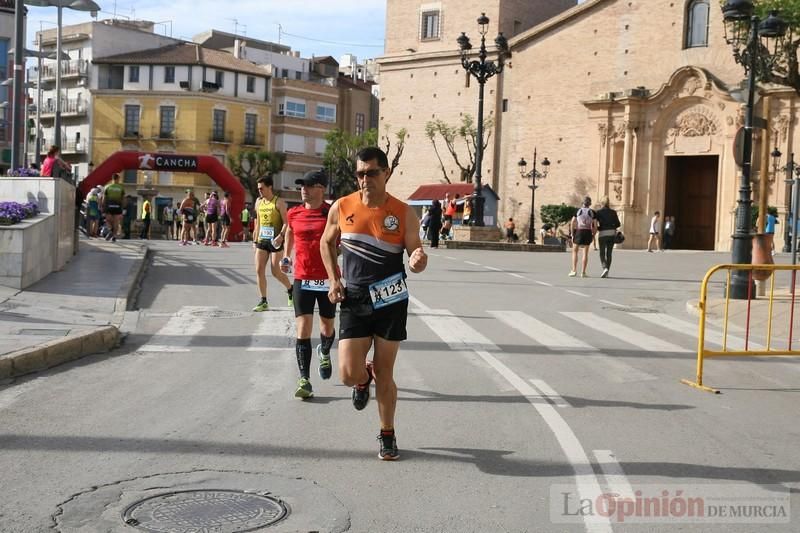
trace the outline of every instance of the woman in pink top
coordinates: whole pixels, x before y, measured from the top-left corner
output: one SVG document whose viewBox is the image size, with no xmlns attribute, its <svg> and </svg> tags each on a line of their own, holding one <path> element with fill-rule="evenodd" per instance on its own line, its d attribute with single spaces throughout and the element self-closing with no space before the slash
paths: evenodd
<svg viewBox="0 0 800 533">
<path fill-rule="evenodd" d="M 58 177 L 53 174 L 54 168 L 57 164 L 59 168 L 67 173 L 71 173 L 71 169 L 70 165 L 60 159 L 60 148 L 54 144 L 49 150 L 47 156 L 42 165 L 41 176 L 50 177 Z"/>
<path fill-rule="evenodd" d="M 231 224 L 230 209 L 231 209 L 230 198 L 230 194 L 225 191 L 224 197 L 221 203 L 220 212 L 220 223 L 222 224 L 221 247 L 228 247 L 227 240 Z"/>
</svg>

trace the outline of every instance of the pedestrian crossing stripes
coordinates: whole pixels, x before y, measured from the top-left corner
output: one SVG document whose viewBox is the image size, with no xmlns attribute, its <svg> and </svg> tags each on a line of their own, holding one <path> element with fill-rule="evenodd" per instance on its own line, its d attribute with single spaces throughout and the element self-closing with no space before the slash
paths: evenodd
<svg viewBox="0 0 800 533">
<path fill-rule="evenodd" d="M 697 340 L 698 336 L 698 324 L 681 320 L 664 313 L 629 313 L 630 315 L 640 319 L 662 327 L 691 337 Z M 706 329 L 705 336 L 705 340 L 709 343 L 722 346 L 724 337 L 722 333 L 710 329 Z M 727 347 L 730 349 L 741 350 L 745 349 L 745 341 L 740 337 L 729 334 L 727 338 Z M 763 349 L 763 347 L 750 341 L 749 346 L 750 349 Z"/>
<path fill-rule="evenodd" d="M 254 334 L 251 339 L 251 345 L 245 350 L 249 352 L 263 352 L 290 349 L 294 344 L 295 335 L 294 314 L 293 310 L 286 308 L 280 308 L 258 314 L 260 318 L 259 324 Z"/>
<path fill-rule="evenodd" d="M 201 313 L 214 311 L 215 307 L 201 306 L 185 306 L 178 313 L 171 317 L 163 327 L 159 329 L 149 342 L 138 348 L 138 352 L 150 353 L 155 352 L 190 352 L 189 347 L 193 336 L 197 335 L 205 329 L 206 320 Z"/>
<path fill-rule="evenodd" d="M 634 329 L 612 320 L 589 312 L 561 312 L 562 315 L 575 321 L 584 326 L 611 336 L 649 352 L 672 353 L 692 353 L 690 350 Z"/>
</svg>

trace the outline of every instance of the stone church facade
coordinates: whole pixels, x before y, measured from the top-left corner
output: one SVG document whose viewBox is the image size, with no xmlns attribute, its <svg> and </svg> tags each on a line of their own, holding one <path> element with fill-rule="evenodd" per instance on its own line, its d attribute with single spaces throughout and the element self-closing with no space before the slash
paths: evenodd
<svg viewBox="0 0 800 533">
<path fill-rule="evenodd" d="M 526 227 L 530 212 L 530 180 L 520 177 L 518 162 L 523 157 L 530 163 L 535 147 L 540 161 L 545 156 L 552 162 L 547 179 L 540 180 L 535 205 L 564 202 L 576 206 L 585 194 L 597 199 L 608 195 L 612 206 L 620 212 L 629 247 L 642 247 L 646 242 L 650 217 L 656 211 L 676 217 L 678 248 L 729 250 L 740 174 L 734 159 L 734 136 L 743 122 L 740 81 L 745 77 L 724 39 L 722 17 L 717 0 L 589 0 L 575 7 L 574 2 L 439 2 L 428 5 L 417 0 L 388 0 L 386 54 L 381 60 L 381 124 L 408 128 L 410 135 L 400 169 L 390 184 L 393 193 L 404 199 L 420 184 L 443 182 L 443 174 L 424 127 L 434 117 L 455 124 L 463 112 L 477 116 L 477 83 L 467 84 L 454 39 L 464 30 L 477 48 L 479 38 L 475 18 L 484 10 L 491 20 L 487 39 L 492 41 L 499 30 L 509 37 L 512 55 L 509 68 L 486 85 L 486 114 L 494 119 L 495 127 L 484 161 L 484 180 L 500 195 L 500 219 L 513 217 Z M 783 215 L 788 200 L 783 171 L 776 172 L 768 153 L 776 146 L 784 155 L 779 165 L 784 165 L 797 137 L 797 97 L 793 90 L 779 87 L 762 88 L 757 112 L 767 119 L 767 130 L 760 130 L 754 148 L 754 201 L 762 173 L 767 179 L 770 203 Z M 419 18 L 439 9 L 441 40 L 422 39 L 423 32 L 430 36 L 430 21 Z M 457 168 L 445 159 L 450 179 L 458 181 Z M 409 26 L 421 26 L 416 36 Z"/>
</svg>

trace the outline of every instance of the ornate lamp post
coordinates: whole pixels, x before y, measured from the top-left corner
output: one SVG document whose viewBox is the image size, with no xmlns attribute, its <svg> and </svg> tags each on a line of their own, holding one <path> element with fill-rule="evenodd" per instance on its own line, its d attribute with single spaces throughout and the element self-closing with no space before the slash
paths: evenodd
<svg viewBox="0 0 800 533">
<path fill-rule="evenodd" d="M 790 153 L 788 163 L 781 169 L 787 173 L 784 182 L 787 186 L 786 203 L 787 210 L 786 223 L 784 229 L 784 246 L 782 250 L 784 253 L 793 252 L 792 237 L 795 232 L 794 224 L 797 219 L 796 208 L 796 196 L 798 188 L 798 183 L 800 183 L 800 166 L 794 160 L 794 153 Z"/>
<path fill-rule="evenodd" d="M 751 197 L 751 177 L 754 113 L 753 109 L 756 80 L 767 76 L 783 48 L 782 39 L 786 32 L 787 25 L 774 10 L 763 22 L 754 13 L 754 6 L 750 0 L 727 0 L 722 9 L 725 22 L 725 39 L 732 47 L 735 60 L 743 66 L 748 76 L 748 89 L 745 116 L 742 167 L 737 204 L 735 229 L 732 246 L 732 263 L 737 264 L 750 264 L 752 260 Z M 746 299 L 751 292 L 751 283 L 748 271 L 734 271 L 729 289 L 730 298 Z"/>
<path fill-rule="evenodd" d="M 462 67 L 479 82 L 479 93 L 477 127 L 477 132 L 474 185 L 474 204 L 471 215 L 471 225 L 478 226 L 484 226 L 484 199 L 482 191 L 483 127 L 484 86 L 488 79 L 501 73 L 504 67 L 505 61 L 510 55 L 507 40 L 500 31 L 495 40 L 498 54 L 496 61 L 487 60 L 488 55 L 485 43 L 485 38 L 488 31 L 489 18 L 483 12 L 477 21 L 480 26 L 481 43 L 477 59 L 470 60 L 470 51 L 473 47 L 468 37 L 463 31 L 457 40 L 461 55 Z"/>
<path fill-rule="evenodd" d="M 527 163 L 523 157 L 518 163 L 520 176 L 524 178 L 531 179 L 531 209 L 529 224 L 528 239 L 529 243 L 536 243 L 535 222 L 535 192 L 537 187 L 536 182 L 537 179 L 543 179 L 547 177 L 549 170 L 550 162 L 546 156 L 540 163 L 544 168 L 544 172 L 539 172 L 536 167 L 537 163 L 537 149 L 535 147 L 533 159 L 533 167 L 531 171 L 527 173 Z"/>
</svg>

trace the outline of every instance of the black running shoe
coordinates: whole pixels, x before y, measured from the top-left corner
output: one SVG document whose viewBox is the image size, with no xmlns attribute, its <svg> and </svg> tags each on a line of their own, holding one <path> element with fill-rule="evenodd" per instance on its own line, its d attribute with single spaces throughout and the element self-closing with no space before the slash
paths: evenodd
<svg viewBox="0 0 800 533">
<path fill-rule="evenodd" d="M 371 362 L 367 362 L 368 381 L 364 384 L 354 386 L 352 393 L 352 403 L 356 410 L 363 410 L 369 402 L 370 396 L 370 391 L 369 387 L 373 380 L 373 370 Z"/>
<path fill-rule="evenodd" d="M 380 448 L 378 458 L 385 461 L 393 461 L 399 459 L 399 451 L 397 447 L 396 438 L 394 432 L 388 433 L 384 433 L 383 431 L 378 435 L 377 439 L 380 443 Z"/>
</svg>

